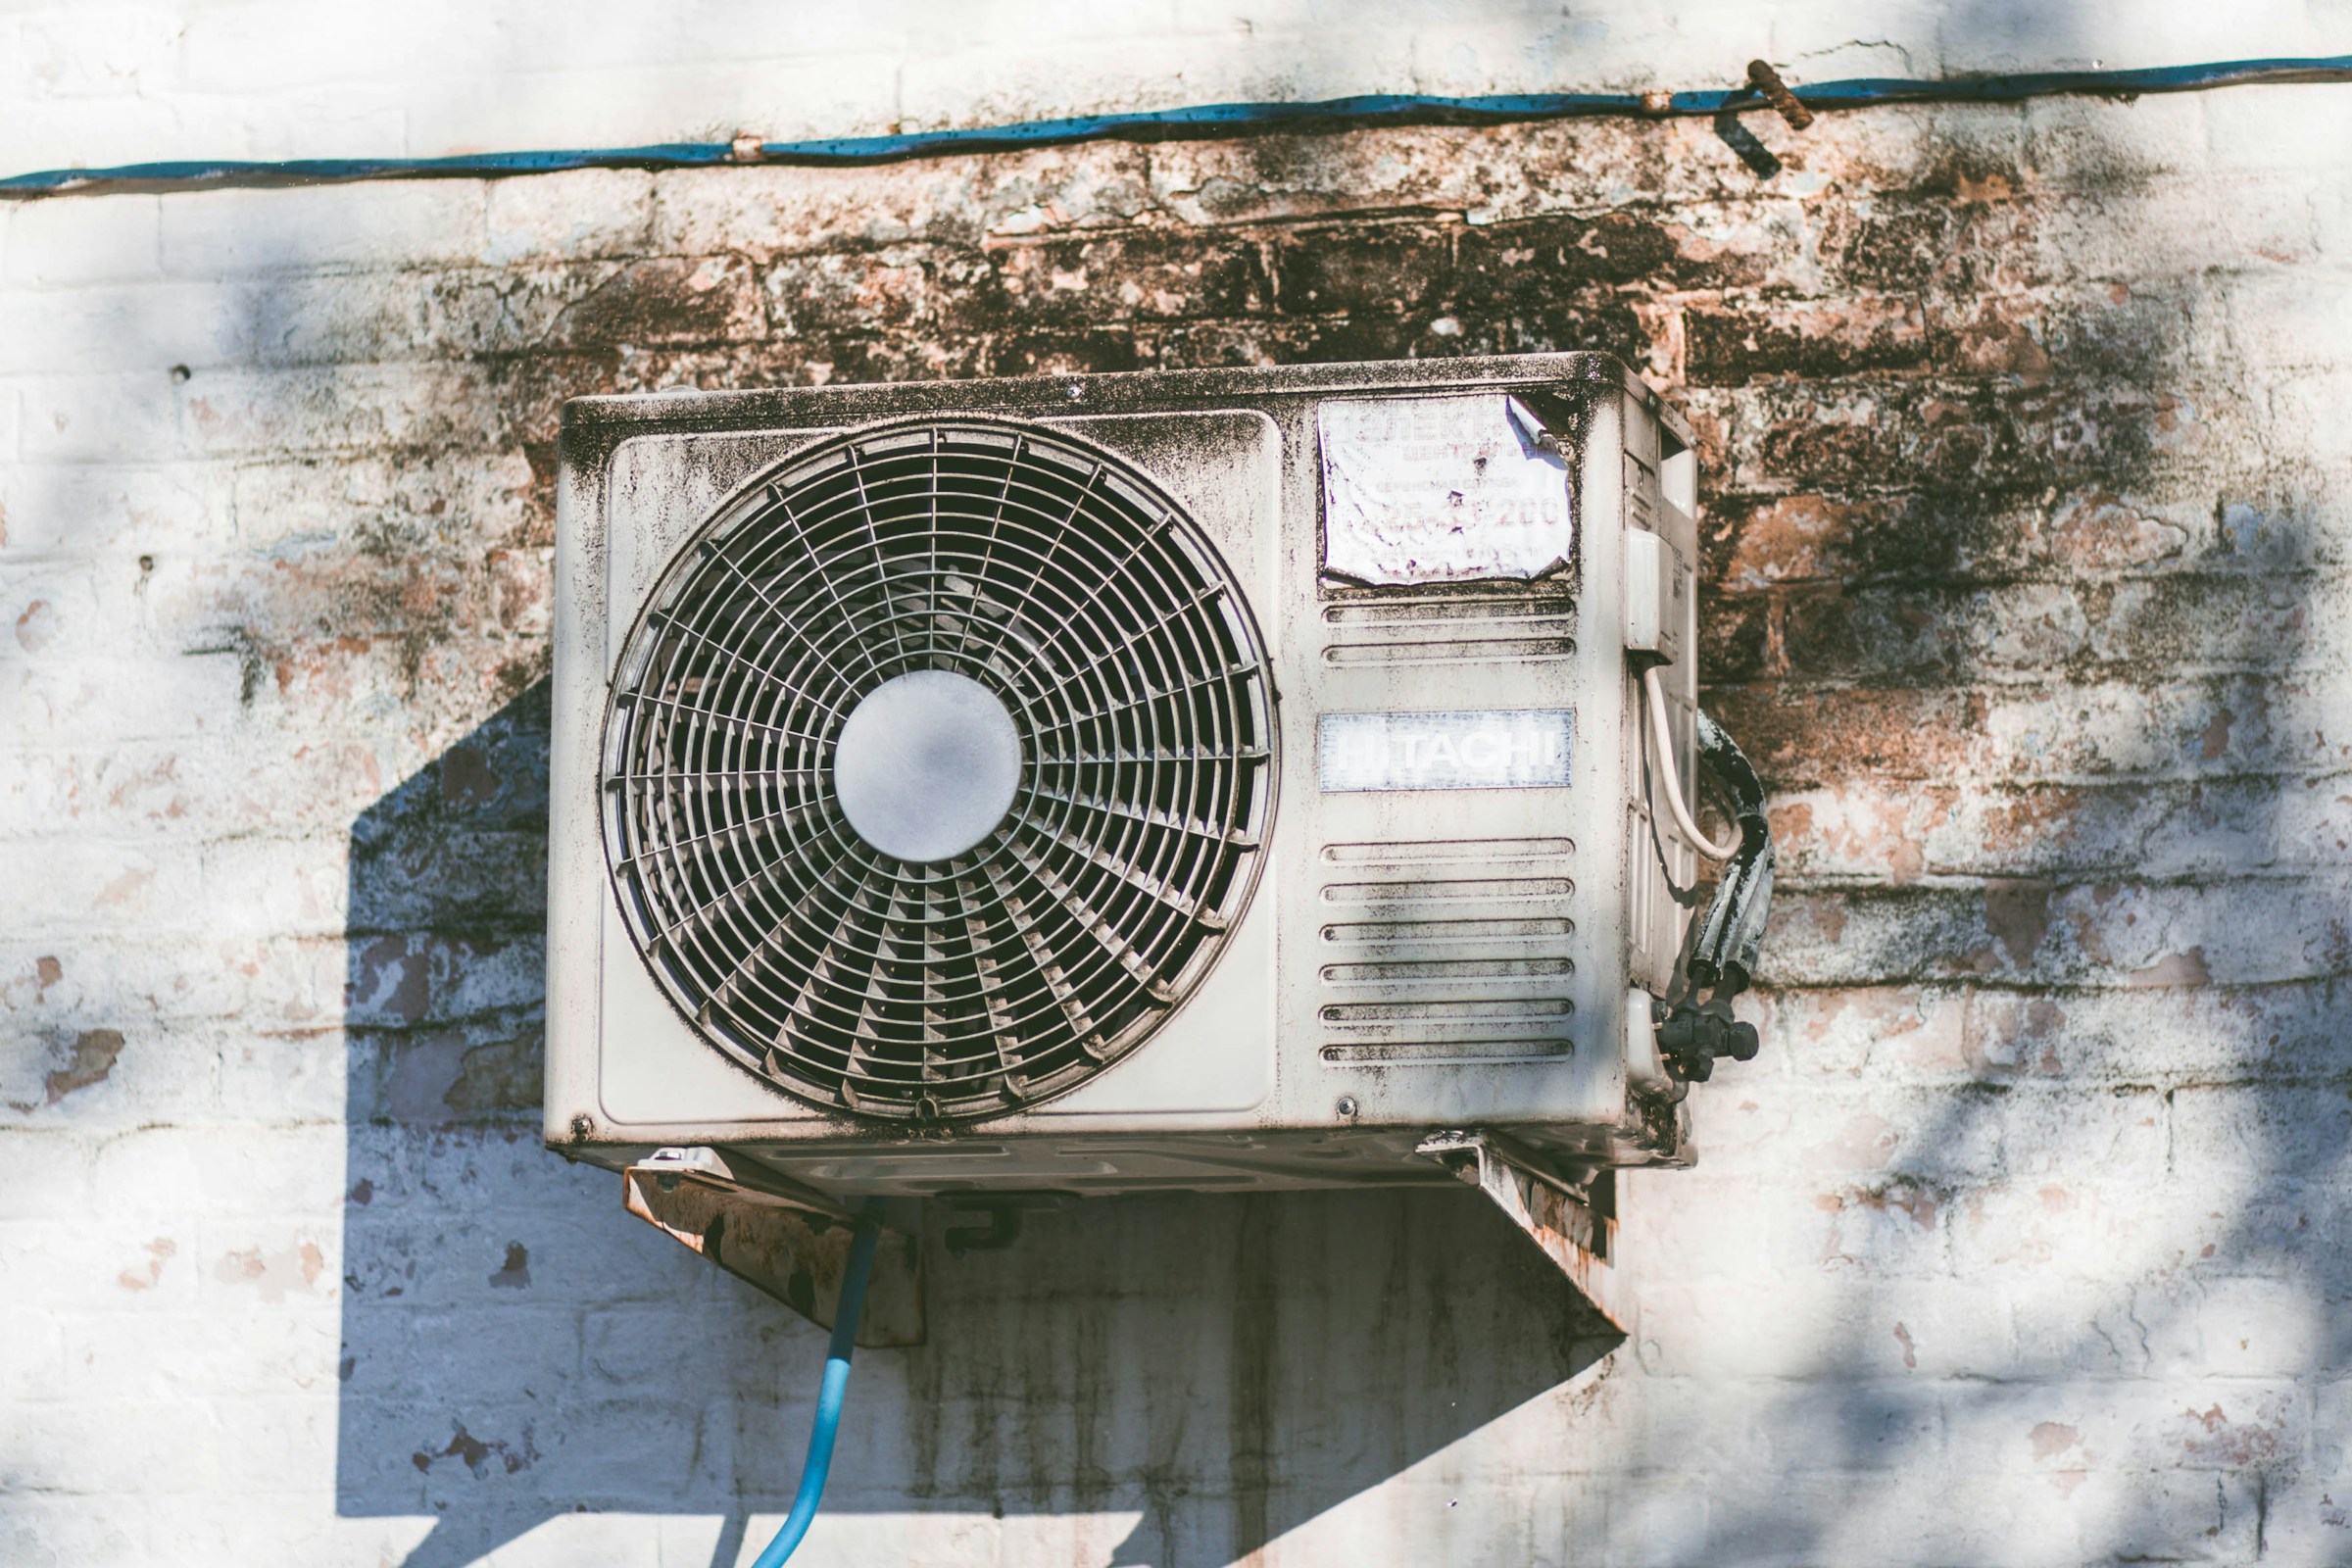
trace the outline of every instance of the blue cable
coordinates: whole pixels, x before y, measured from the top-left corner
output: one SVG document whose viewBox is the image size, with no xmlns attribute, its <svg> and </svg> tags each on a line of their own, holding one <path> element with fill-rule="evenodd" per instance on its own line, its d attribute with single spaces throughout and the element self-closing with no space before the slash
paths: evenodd
<svg viewBox="0 0 2352 1568">
<path fill-rule="evenodd" d="M 811 1432 L 796 1499 L 782 1528 L 756 1560 L 753 1568 L 780 1568 L 793 1555 L 813 1520 L 825 1487 L 842 1411 L 859 1319 L 880 1229 L 870 1212 L 858 1221 L 841 1289 Z"/>
<path fill-rule="evenodd" d="M 1589 92 L 1467 96 L 1367 95 L 1302 103 L 1251 102 L 1076 117 L 913 133 L 759 143 L 756 151 L 726 143 L 667 143 L 616 148 L 532 151 L 403 159 L 160 162 L 100 169 L 50 169 L 0 179 L 0 200 L 78 192 L 329 183 L 385 178 L 496 177 L 593 168 L 660 170 L 743 164 L 840 167 L 1115 139 L 1144 142 L 1405 124 L 1491 124 L 1590 116 L 1712 116 L 1728 108 L 1758 107 L 1751 88 L 1663 94 Z M 2132 96 L 2255 83 L 2352 82 L 2352 56 L 2262 59 L 2131 70 L 2050 72 L 1936 79 L 1853 78 L 1791 87 L 1797 100 L 1816 111 L 1926 102 L 2011 102 L 2047 95 Z"/>
</svg>

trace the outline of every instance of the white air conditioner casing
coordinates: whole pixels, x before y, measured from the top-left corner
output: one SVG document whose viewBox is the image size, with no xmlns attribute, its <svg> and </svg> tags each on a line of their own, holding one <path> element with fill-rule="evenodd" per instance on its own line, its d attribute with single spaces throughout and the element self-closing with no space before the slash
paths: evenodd
<svg viewBox="0 0 2352 1568">
<path fill-rule="evenodd" d="M 1642 697 L 1628 640 L 1663 668 L 1682 779 L 1692 777 L 1694 461 L 1688 429 L 1611 357 L 1552 356 L 582 399 L 566 405 L 561 450 L 552 763 L 546 1138 L 571 1156 L 621 1167 L 663 1146 L 712 1146 L 832 1194 L 1199 1189 L 1446 1181 L 1415 1147 L 1440 1129 L 1493 1129 L 1565 1170 L 1685 1161 L 1687 1132 L 1650 1042 L 1648 999 L 1669 992 L 1696 863 L 1666 812 L 1650 815 Z M 648 602 L 698 570 L 755 514 L 772 519 L 810 452 L 926 453 L 953 441 L 1021 443 L 1024 428 L 1056 464 L 1104 463 L 1082 487 L 1174 507 L 1175 528 L 1231 591 L 1200 596 L 1263 664 L 1232 697 L 1264 729 L 1231 878 L 1163 1017 L 1130 1050 L 1064 1092 L 975 1116 L 859 1115 L 747 1066 L 740 1025 L 722 1051 L 695 1015 L 695 981 L 648 961 L 636 852 L 613 847 L 629 774 L 611 726 L 640 627 L 649 647 L 674 611 Z M 758 665 L 786 641 L 826 642 L 783 613 L 741 662 Z M 769 994 L 830 1003 L 759 957 Z M 874 937 L 872 991 L 897 973 Z M 1043 768 L 1046 741 L 1024 735 L 1024 768 Z M 852 662 L 812 645 L 808 668 Z M 837 730 L 806 738 L 829 759 Z"/>
</svg>

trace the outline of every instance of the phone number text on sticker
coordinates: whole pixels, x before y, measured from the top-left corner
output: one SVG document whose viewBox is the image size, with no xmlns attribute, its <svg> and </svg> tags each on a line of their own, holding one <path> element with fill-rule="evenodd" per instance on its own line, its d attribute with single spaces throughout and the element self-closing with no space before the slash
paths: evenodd
<svg viewBox="0 0 2352 1568">
<path fill-rule="evenodd" d="M 1568 787 L 1574 711 L 1566 709 L 1330 714 L 1318 720 L 1318 774 L 1322 792 L 1342 792 Z"/>
</svg>

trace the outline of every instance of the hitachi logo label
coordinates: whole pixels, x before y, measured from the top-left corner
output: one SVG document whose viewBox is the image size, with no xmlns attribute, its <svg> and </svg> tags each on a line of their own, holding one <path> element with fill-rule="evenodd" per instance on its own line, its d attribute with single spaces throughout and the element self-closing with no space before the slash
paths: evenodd
<svg viewBox="0 0 2352 1568">
<path fill-rule="evenodd" d="M 1334 713 L 1321 716 L 1318 729 L 1319 782 L 1323 792 L 1567 787 L 1570 782 L 1572 709 L 1386 713 Z"/>
</svg>

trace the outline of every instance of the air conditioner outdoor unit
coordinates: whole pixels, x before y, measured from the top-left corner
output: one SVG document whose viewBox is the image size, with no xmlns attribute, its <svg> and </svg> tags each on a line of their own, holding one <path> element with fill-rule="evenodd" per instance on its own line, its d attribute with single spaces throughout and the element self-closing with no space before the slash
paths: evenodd
<svg viewBox="0 0 2352 1568">
<path fill-rule="evenodd" d="M 1559 356 L 578 399 L 564 410 L 557 572 L 546 1137 L 571 1156 L 822 1204 L 881 1197 L 1478 1181 L 1589 1205 L 1596 1171 L 1688 1159 L 1680 1082 L 1754 1038 L 1699 1013 L 1690 980 L 1744 982 L 1760 901 L 1718 914 L 1707 957 L 1687 953 L 1696 862 L 1688 816 L 1694 757 L 1694 457 L 1688 428 L 1611 357 Z M 1769 883 L 1751 802 L 1743 875 Z"/>
</svg>

